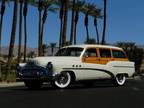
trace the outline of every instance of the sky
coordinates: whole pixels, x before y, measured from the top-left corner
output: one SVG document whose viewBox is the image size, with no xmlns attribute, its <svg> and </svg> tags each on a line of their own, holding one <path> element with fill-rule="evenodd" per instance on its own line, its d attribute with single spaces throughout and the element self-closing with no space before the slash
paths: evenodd
<svg viewBox="0 0 144 108">
<path fill-rule="evenodd" d="M 107 7 L 107 16 L 106 37 L 106 42 L 111 43 L 122 42 L 134 42 L 139 45 L 144 45 L 144 12 L 143 14 L 144 6 L 144 0 L 108 0 Z M 60 23 L 59 16 L 58 12 L 54 13 L 48 12 L 48 16 L 46 22 L 44 32 L 44 37 L 43 42 L 47 44 L 54 42 L 58 45 L 60 28 Z M 38 45 L 38 9 L 35 7 L 29 6 L 28 11 L 27 23 L 28 33 L 28 46 L 31 47 L 36 48 Z M 2 36 L 2 46 L 8 46 L 10 42 L 11 30 L 12 25 L 13 7 L 13 3 L 8 4 L 10 5 L 7 4 L 4 18 Z M 77 42 L 78 44 L 82 44 L 86 39 L 86 31 L 84 25 L 84 14 L 81 13 L 80 16 L 78 24 L 77 35 Z M 95 29 L 93 25 L 93 18 L 89 16 L 89 24 L 90 38 L 96 38 L 96 33 Z M 86 0 L 86 2 L 94 3 L 96 6 L 103 9 L 103 0 Z M 68 19 L 67 41 L 69 41 L 71 24 L 71 12 L 69 12 Z M 99 18 L 98 22 L 98 26 L 100 34 L 100 38 L 101 40 L 103 25 L 103 20 Z M 15 45 L 18 45 L 18 26 L 17 24 L 17 29 Z M 18 17 L 18 21 L 19 23 L 19 19 Z M 23 36 L 24 38 L 24 33 Z"/>
</svg>

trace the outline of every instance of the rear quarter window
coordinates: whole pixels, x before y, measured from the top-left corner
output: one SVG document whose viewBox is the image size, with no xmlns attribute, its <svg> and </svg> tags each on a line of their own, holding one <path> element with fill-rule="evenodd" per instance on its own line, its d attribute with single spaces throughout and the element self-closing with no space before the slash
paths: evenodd
<svg viewBox="0 0 144 108">
<path fill-rule="evenodd" d="M 125 53 L 122 51 L 116 50 L 112 50 L 113 57 L 116 58 L 127 58 Z"/>
</svg>

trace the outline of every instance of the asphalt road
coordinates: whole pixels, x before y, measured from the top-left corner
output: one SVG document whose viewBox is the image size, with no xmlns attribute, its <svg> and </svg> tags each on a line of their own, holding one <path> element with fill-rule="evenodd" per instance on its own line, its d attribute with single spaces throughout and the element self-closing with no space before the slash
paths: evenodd
<svg viewBox="0 0 144 108">
<path fill-rule="evenodd" d="M 14 87 L 0 88 L 0 108 L 144 108 L 144 80 L 129 80 L 125 86 L 121 87 L 113 87 L 112 83 L 104 82 L 100 82 L 96 83 L 94 87 L 88 87 L 81 85 L 74 85 L 67 89 L 55 89 L 48 86 L 50 85 L 45 85 L 42 89 L 38 90 L 28 90 L 26 87 L 22 86 Z"/>
</svg>

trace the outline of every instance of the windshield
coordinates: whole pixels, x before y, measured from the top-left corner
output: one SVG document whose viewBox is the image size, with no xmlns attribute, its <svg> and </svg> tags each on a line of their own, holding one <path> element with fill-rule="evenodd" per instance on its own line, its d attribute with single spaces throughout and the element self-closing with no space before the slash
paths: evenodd
<svg viewBox="0 0 144 108">
<path fill-rule="evenodd" d="M 71 47 L 73 48 L 64 48 L 59 50 L 55 55 L 56 56 L 70 56 L 79 57 L 80 56 L 82 51 L 83 51 L 83 48 Z"/>
</svg>

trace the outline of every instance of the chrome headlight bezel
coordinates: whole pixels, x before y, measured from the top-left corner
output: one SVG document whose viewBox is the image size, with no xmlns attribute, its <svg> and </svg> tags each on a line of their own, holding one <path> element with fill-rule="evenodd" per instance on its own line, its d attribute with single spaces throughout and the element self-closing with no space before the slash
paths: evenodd
<svg viewBox="0 0 144 108">
<path fill-rule="evenodd" d="M 53 69 L 53 65 L 52 62 L 48 62 L 47 66 L 45 67 L 49 70 L 52 70 Z"/>
</svg>

